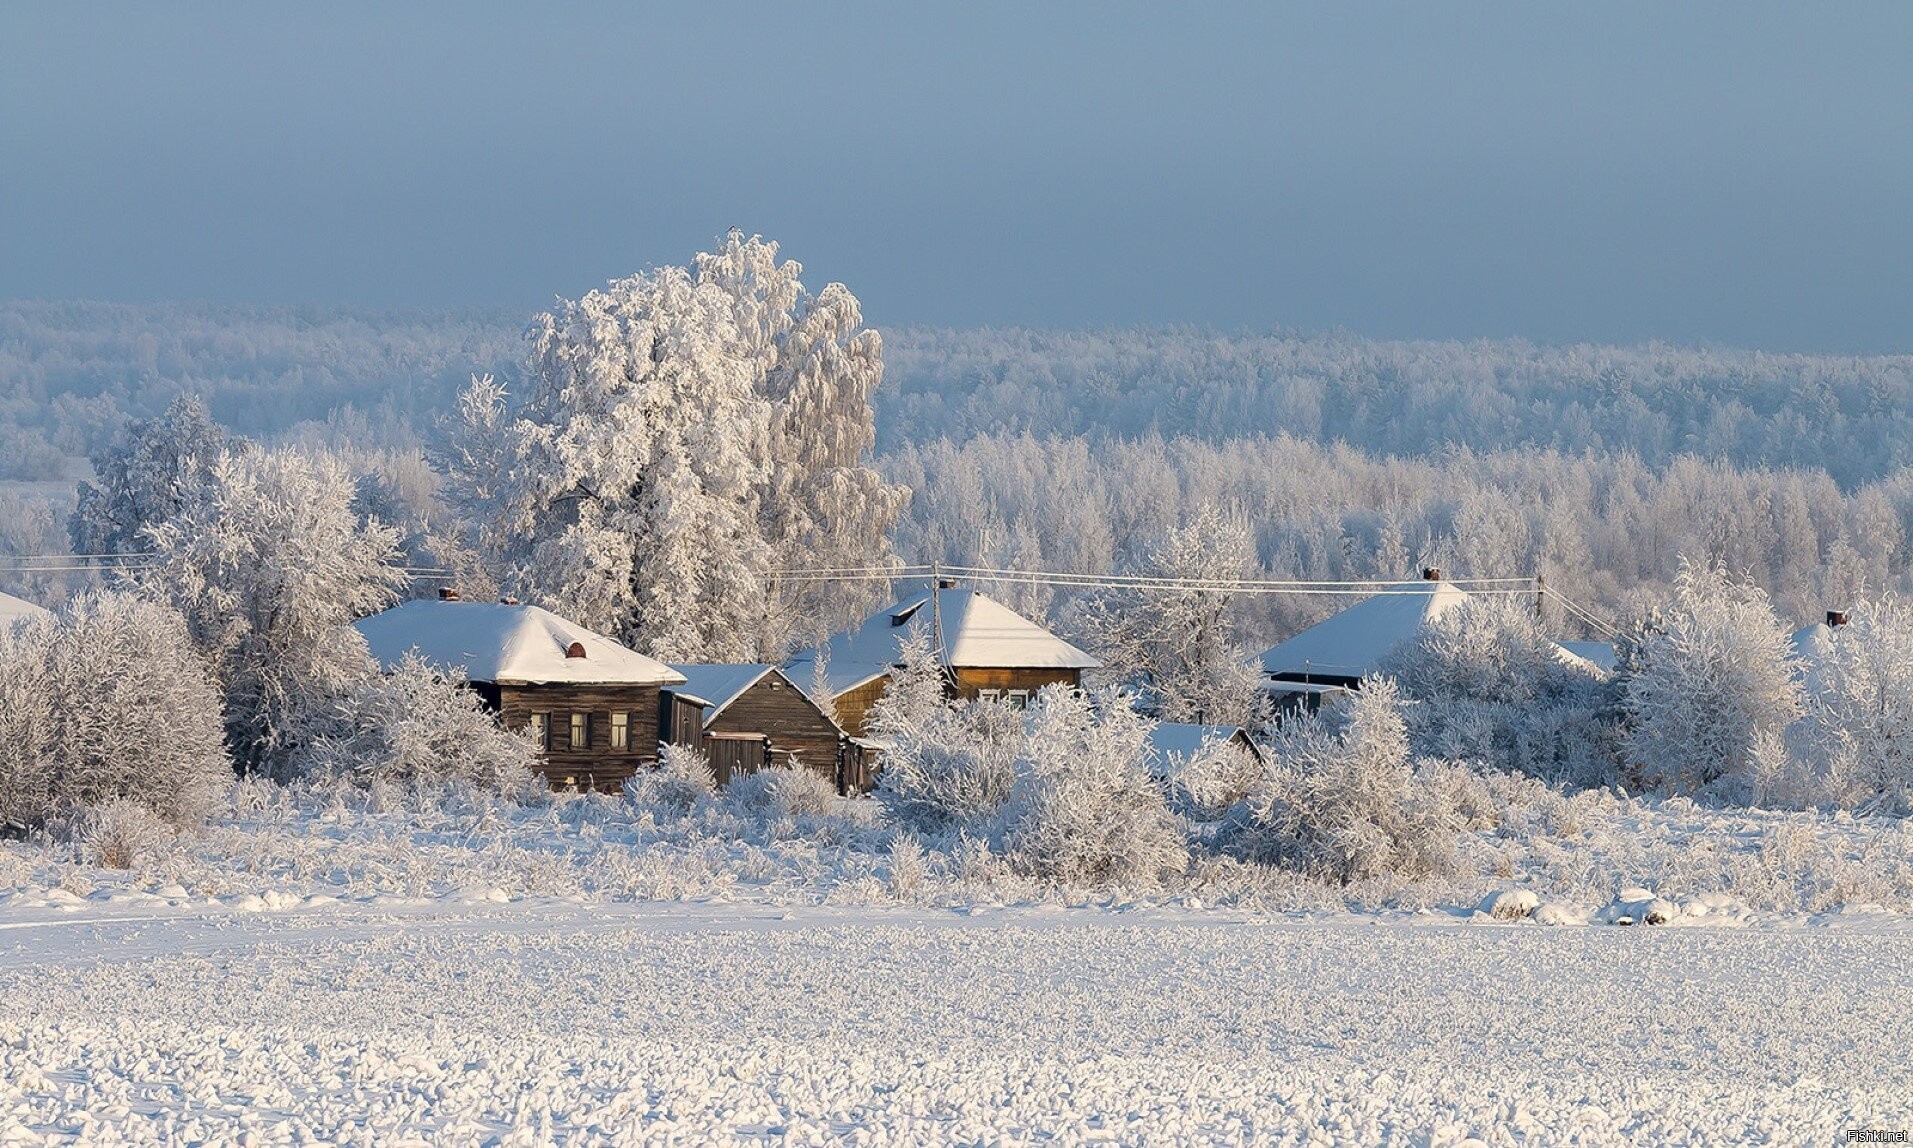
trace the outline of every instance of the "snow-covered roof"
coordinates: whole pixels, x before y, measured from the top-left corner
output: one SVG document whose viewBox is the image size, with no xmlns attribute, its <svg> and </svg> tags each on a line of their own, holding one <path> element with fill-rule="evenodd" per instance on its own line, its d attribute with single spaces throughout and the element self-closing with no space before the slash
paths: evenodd
<svg viewBox="0 0 1913 1148">
<path fill-rule="evenodd" d="M 967 588 L 945 588 L 936 592 L 935 609 L 940 614 L 944 665 L 961 668 L 1094 669 L 1101 662 L 986 595 Z M 932 626 L 931 595 L 926 589 L 873 615 L 854 629 L 831 638 L 823 648 L 831 693 L 840 694 L 887 673 L 899 663 L 902 640 L 913 624 Z M 804 681 L 819 652 L 812 650 L 793 657 L 785 668 L 794 681 Z"/>
<path fill-rule="evenodd" d="M 19 623 L 31 619 L 51 616 L 51 611 L 27 600 L 8 594 L 0 593 L 0 628 L 10 628 Z"/>
<path fill-rule="evenodd" d="M 1823 676 L 1822 668 L 1826 660 L 1832 655 L 1836 632 L 1834 628 L 1823 622 L 1804 627 L 1792 633 L 1789 640 L 1796 660 L 1795 671 L 1808 692 L 1819 693 Z"/>
<path fill-rule="evenodd" d="M 670 668 L 684 678 L 683 685 L 673 687 L 673 693 L 701 702 L 704 706 L 703 721 L 708 724 L 741 695 L 777 667 L 767 664 L 750 663 L 746 664 L 673 664 Z"/>
<path fill-rule="evenodd" d="M 416 600 L 355 622 L 375 658 L 388 670 L 414 649 L 432 666 L 463 672 L 469 680 L 510 684 L 563 683 L 677 684 L 684 679 L 669 667 L 540 607 L 505 603 Z M 574 642 L 582 648 L 584 657 L 567 656 Z"/>
<path fill-rule="evenodd" d="M 1604 673 L 1612 673 L 1618 665 L 1618 651 L 1613 643 L 1600 641 L 1566 641 L 1558 643 L 1561 648 Z"/>
<path fill-rule="evenodd" d="M 1418 632 L 1422 625 L 1470 598 L 1466 592 L 1448 582 L 1421 580 L 1392 585 L 1260 654 L 1263 673 L 1358 679 L 1372 674 L 1387 655 Z"/>
<path fill-rule="evenodd" d="M 1163 722 L 1156 725 L 1149 734 L 1148 743 L 1158 762 L 1167 765 L 1175 761 L 1188 762 L 1209 743 L 1226 741 L 1239 735 L 1246 736 L 1240 726 L 1216 724 L 1172 723 Z"/>
</svg>

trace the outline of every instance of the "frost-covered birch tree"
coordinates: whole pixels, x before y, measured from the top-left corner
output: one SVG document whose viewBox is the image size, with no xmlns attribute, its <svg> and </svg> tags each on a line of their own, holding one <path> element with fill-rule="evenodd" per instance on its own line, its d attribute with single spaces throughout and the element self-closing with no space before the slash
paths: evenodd
<svg viewBox="0 0 1913 1148">
<path fill-rule="evenodd" d="M 1913 812 L 1913 604 L 1892 597 L 1854 605 L 1847 624 L 1835 629 L 1812 677 L 1814 687 L 1807 698 L 1804 740 L 1820 776 L 1817 795 L 1848 806 L 1872 801 L 1895 813 Z"/>
<path fill-rule="evenodd" d="M 219 459 L 237 446 L 215 422 L 197 396 L 176 398 L 158 418 L 132 423 L 113 444 L 92 457 L 96 481 L 79 483 L 76 508 L 69 519 L 69 534 L 76 554 L 107 555 L 138 552 L 148 545 L 142 530 L 176 514 L 192 494 L 204 482 Z"/>
<path fill-rule="evenodd" d="M 450 479 L 470 512 L 482 517 L 481 544 L 519 592 L 666 659 L 726 661 L 779 656 L 797 639 L 813 638 L 864 604 L 868 584 L 780 580 L 779 569 L 885 564 L 890 558 L 885 536 L 907 494 L 864 464 L 875 437 L 869 397 L 881 378 L 881 339 L 863 326 L 858 301 L 839 283 L 808 294 L 795 261 L 778 261 L 776 244 L 735 232 L 689 267 L 665 266 L 562 303 L 533 323 L 524 406 L 512 413 L 498 385 L 479 379 L 462 403 Z"/>
<path fill-rule="evenodd" d="M 225 454 L 175 515 L 145 531 L 158 565 L 138 576 L 146 590 L 182 611 L 193 640 L 209 661 L 224 695 L 228 743 L 244 767 L 282 773 L 310 731 L 310 723 L 330 715 L 337 698 L 372 671 L 364 644 L 348 623 L 391 604 L 407 579 L 395 566 L 397 530 L 354 513 L 354 478 L 338 459 L 294 450 Z"/>
</svg>

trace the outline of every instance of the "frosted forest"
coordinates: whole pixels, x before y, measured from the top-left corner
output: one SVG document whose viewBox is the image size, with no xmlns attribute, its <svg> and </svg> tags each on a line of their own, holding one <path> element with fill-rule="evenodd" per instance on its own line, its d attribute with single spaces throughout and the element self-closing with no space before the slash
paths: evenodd
<svg viewBox="0 0 1913 1148">
<path fill-rule="evenodd" d="M 535 316 L 26 303 L 0 305 L 1 589 L 45 607 L 0 632 L 0 911 L 34 916 L 109 904 L 144 912 L 478 914 L 519 905 L 525 928 L 571 929 L 571 913 L 774 911 L 829 923 L 862 913 L 1141 912 L 1204 920 L 1447 920 L 1493 925 L 1782 927 L 1913 913 L 1912 358 L 1834 358 L 1685 347 L 1380 342 L 1350 334 L 872 329 L 845 284 L 814 285 L 776 243 L 734 231 L 691 260 L 616 280 Z M 381 670 L 352 622 L 442 589 L 538 605 L 667 663 L 783 663 L 883 606 L 926 568 L 948 570 L 1099 659 L 1080 690 L 1051 685 L 1027 701 L 950 697 L 929 629 L 910 627 L 868 729 L 882 762 L 872 793 L 845 792 L 795 765 L 719 780 L 702 754 L 675 744 L 615 793 L 546 785 L 532 736 L 501 724 L 457 675 L 416 656 Z M 1427 567 L 1477 592 L 1397 645 L 1374 674 L 1309 709 L 1276 704 L 1256 653 Z M 110 1038 L 40 1034 L 0 1046 L 0 1107 L 46 1105 L 43 1065 L 143 1054 Z M 375 1072 L 329 1124 L 309 1096 L 257 1092 L 257 1106 L 308 1113 L 312 1135 L 341 1138 L 416 1127 L 401 1090 Z M 498 1072 L 586 1125 L 656 1127 L 612 1086 L 527 1061 Z M 1408 1126 L 1467 1131 L 1468 1117 L 1432 1092 L 1377 1102 Z M 1186 1099 L 1136 1119 L 1187 1140 L 1221 1135 Z M 1160 722 L 1242 729 L 1169 755 L 1151 737 Z M 1708 1115 L 1651 1088 L 1622 1105 L 1703 1128 Z M 1363 1125 L 1308 1106 L 1344 1087 L 1323 1083 L 1288 1115 L 1359 1140 Z M 781 1125 L 695 1104 L 684 1133 Z M 1736 1105 L 1741 1118 L 1807 1127 L 1824 1109 Z M 844 1096 L 819 1092 L 733 1102 L 824 1112 Z M 938 1114 L 937 1136 L 996 1127 L 987 1114 Z M 1164 1084 L 1112 1072 L 1109 1094 L 1158 1095 Z M 1607 643 L 1611 665 L 1563 655 L 1562 641 Z M 445 1103 L 523 1128 L 478 1093 Z M 92 1074 L 86 1106 L 114 1104 L 110 1077 Z M 1038 928 L 1018 977 L 1052 961 Z"/>
</svg>

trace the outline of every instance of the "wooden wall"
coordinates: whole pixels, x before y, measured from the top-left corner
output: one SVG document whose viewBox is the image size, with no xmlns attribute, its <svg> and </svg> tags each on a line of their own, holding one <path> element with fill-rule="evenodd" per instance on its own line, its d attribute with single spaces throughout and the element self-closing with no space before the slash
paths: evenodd
<svg viewBox="0 0 1913 1148">
<path fill-rule="evenodd" d="M 594 682 L 590 684 L 488 685 L 479 687 L 508 729 L 527 729 L 535 711 L 549 714 L 549 741 L 545 751 L 543 773 L 554 787 L 617 791 L 638 769 L 656 766 L 660 707 L 659 686 Z M 629 713 L 630 745 L 621 751 L 610 748 L 612 712 Z M 590 715 L 589 746 L 575 747 L 570 744 L 570 717 L 578 711 Z"/>
<path fill-rule="evenodd" d="M 801 765 L 837 785 L 842 730 L 779 670 L 772 669 L 726 707 L 706 726 L 707 734 L 763 734 L 768 740 L 772 764 L 782 765 L 794 754 Z"/>
<path fill-rule="evenodd" d="M 866 736 L 870 709 L 881 696 L 889 681 L 888 676 L 881 676 L 839 695 L 834 699 L 837 716 L 842 728 L 853 737 Z"/>
</svg>

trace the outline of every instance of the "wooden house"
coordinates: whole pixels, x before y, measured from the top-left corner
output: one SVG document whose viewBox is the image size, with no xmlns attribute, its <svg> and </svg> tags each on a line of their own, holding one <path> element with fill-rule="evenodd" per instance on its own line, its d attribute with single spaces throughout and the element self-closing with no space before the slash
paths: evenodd
<svg viewBox="0 0 1913 1148">
<path fill-rule="evenodd" d="M 686 680 L 666 689 L 665 711 L 671 724 L 660 732 L 664 741 L 703 748 L 721 785 L 734 774 L 792 762 L 819 775 L 844 792 L 868 787 L 857 774 L 855 747 L 833 718 L 816 705 L 780 668 L 767 664 L 680 664 L 670 667 Z"/>
<path fill-rule="evenodd" d="M 1050 684 L 1080 685 L 1082 671 L 1100 667 L 1101 662 L 981 592 L 945 584 L 907 597 L 818 648 L 793 658 L 784 668 L 791 681 L 810 682 L 820 659 L 839 722 L 854 739 L 866 735 L 869 712 L 900 663 L 903 638 L 915 625 L 932 634 L 952 697 L 994 697 L 1020 703 Z"/>
<path fill-rule="evenodd" d="M 0 593 L 0 630 L 9 630 L 33 620 L 51 617 L 53 612 L 30 601 L 8 594 Z"/>
<path fill-rule="evenodd" d="M 1422 627 L 1473 598 L 1467 591 L 1442 579 L 1438 570 L 1428 569 L 1421 580 L 1390 584 L 1351 606 L 1260 654 L 1265 689 L 1282 709 L 1315 709 L 1327 695 L 1359 688 L 1362 680 L 1376 673 L 1390 653 L 1416 637 Z M 1594 660 L 1557 643 L 1556 654 L 1565 663 L 1597 677 L 1608 672 Z"/>
<path fill-rule="evenodd" d="M 615 791 L 636 771 L 656 765 L 663 689 L 682 685 L 684 677 L 665 665 L 544 609 L 508 602 L 466 602 L 451 598 L 408 602 L 355 623 L 374 656 L 388 671 L 414 650 L 430 665 L 463 675 L 508 728 L 529 730 L 542 749 L 545 775 L 554 786 Z"/>
</svg>

